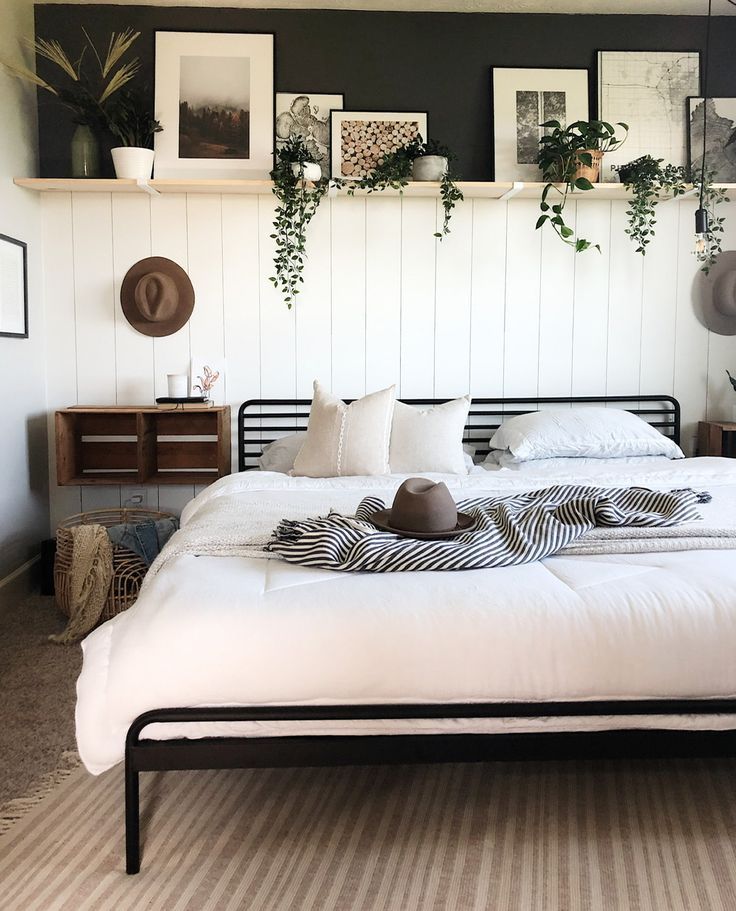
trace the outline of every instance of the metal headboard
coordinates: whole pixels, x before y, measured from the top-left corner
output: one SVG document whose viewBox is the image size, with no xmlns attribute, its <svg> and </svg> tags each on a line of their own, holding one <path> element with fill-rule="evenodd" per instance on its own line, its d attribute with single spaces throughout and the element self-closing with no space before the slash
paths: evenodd
<svg viewBox="0 0 736 911">
<path fill-rule="evenodd" d="M 462 441 L 475 447 L 476 459 L 483 459 L 489 453 L 488 442 L 492 434 L 506 418 L 539 410 L 546 405 L 610 405 L 622 408 L 642 418 L 679 444 L 680 438 L 680 404 L 672 396 L 632 396 L 527 397 L 513 398 L 473 398 Z M 252 399 L 243 403 L 238 410 L 238 467 L 240 471 L 255 467 L 264 447 L 282 436 L 301 430 L 306 430 L 311 399 Z M 451 399 L 400 399 L 407 404 L 425 406 L 440 404 Z"/>
</svg>

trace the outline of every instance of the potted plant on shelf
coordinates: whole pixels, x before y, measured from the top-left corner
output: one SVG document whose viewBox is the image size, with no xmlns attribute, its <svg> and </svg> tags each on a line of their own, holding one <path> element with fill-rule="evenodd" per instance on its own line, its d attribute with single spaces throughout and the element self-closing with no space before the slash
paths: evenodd
<svg viewBox="0 0 736 911">
<path fill-rule="evenodd" d="M 124 90 L 120 92 L 115 102 L 106 111 L 106 121 L 108 129 L 120 144 L 111 150 L 116 176 L 123 179 L 141 179 L 146 180 L 151 177 L 154 158 L 152 144 L 154 135 L 163 129 L 160 123 L 151 115 L 142 95 L 136 92 Z"/>
<path fill-rule="evenodd" d="M 538 162 L 543 178 L 546 182 L 540 203 L 541 214 L 536 224 L 537 229 L 549 222 L 563 242 L 573 246 L 576 252 L 581 252 L 593 246 L 600 251 L 600 246 L 580 237 L 575 237 L 575 232 L 565 223 L 563 213 L 570 191 L 590 191 L 600 175 L 601 160 L 606 151 L 613 151 L 622 145 L 628 134 L 628 126 L 624 123 L 613 125 L 603 121 L 577 121 L 565 128 L 555 119 L 541 125 L 548 132 L 541 137 Z M 559 201 L 555 203 L 547 202 L 551 192 L 559 194 Z M 620 127 L 624 132 L 623 138 L 616 135 L 616 127 Z"/>
<path fill-rule="evenodd" d="M 348 193 L 352 194 L 357 189 L 365 189 L 368 193 L 389 189 L 403 191 L 411 179 L 418 181 L 436 181 L 440 183 L 440 195 L 443 207 L 443 223 L 440 231 L 435 232 L 435 236 L 441 239 L 451 232 L 449 226 L 453 210 L 456 204 L 464 199 L 463 194 L 456 185 L 450 166 L 456 157 L 448 147 L 433 140 L 424 141 L 420 135 L 404 146 L 385 156 L 372 173 L 356 182 L 337 182 L 343 186 L 348 185 Z"/>
<path fill-rule="evenodd" d="M 269 236 L 276 242 L 275 273 L 270 280 L 282 293 L 286 305 L 290 310 L 303 282 L 303 272 L 306 256 L 306 230 L 329 186 L 329 180 L 321 178 L 321 168 L 313 162 L 302 138 L 296 135 L 289 138 L 277 151 L 276 165 L 270 176 L 274 183 L 273 192 L 278 201 L 274 223 L 274 233 Z M 316 181 L 310 182 L 308 173 L 320 175 Z M 310 164 L 318 169 L 308 168 Z"/>
<path fill-rule="evenodd" d="M 73 113 L 73 122 L 77 125 L 71 140 L 71 163 L 72 177 L 95 177 L 99 175 L 99 148 L 98 133 L 106 126 L 106 110 L 112 97 L 135 76 L 139 68 L 137 57 L 125 62 L 120 62 L 140 34 L 130 28 L 122 32 L 111 34 L 104 59 L 98 51 L 84 28 L 85 45 L 75 64 L 57 40 L 40 38 L 25 43 L 40 57 L 53 63 L 60 71 L 58 80 L 48 81 L 27 67 L 4 62 L 4 67 L 10 74 L 35 85 L 55 96 L 61 104 Z M 98 65 L 92 74 L 85 65 L 85 53 L 89 49 Z"/>
</svg>

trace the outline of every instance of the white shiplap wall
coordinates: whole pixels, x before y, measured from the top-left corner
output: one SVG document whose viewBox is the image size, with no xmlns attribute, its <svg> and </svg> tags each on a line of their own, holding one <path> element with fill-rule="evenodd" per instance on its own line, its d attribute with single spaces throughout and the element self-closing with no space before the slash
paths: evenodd
<svg viewBox="0 0 736 911">
<path fill-rule="evenodd" d="M 724 368 L 736 368 L 736 339 L 710 335 L 694 317 L 691 298 L 697 266 L 691 253 L 694 203 L 665 203 L 659 207 L 657 236 L 646 258 L 638 257 L 624 232 L 626 203 L 582 201 L 569 206 L 582 234 L 600 243 L 603 251 L 576 256 L 551 233 L 533 230 L 538 212 L 535 200 L 467 200 L 455 210 L 451 235 L 440 244 L 432 237 L 442 211 L 435 199 L 337 198 L 325 201 L 310 227 L 305 289 L 294 311 L 287 310 L 271 283 L 273 198 L 269 196 L 52 194 L 44 195 L 45 290 L 49 333 L 49 410 L 73 404 L 141 404 L 165 392 L 167 372 L 187 372 L 191 352 L 228 360 L 221 395 L 234 409 L 248 397 L 310 396 L 312 380 L 319 376 L 342 396 L 355 396 L 396 382 L 401 396 L 528 395 L 674 393 L 684 405 L 684 445 L 689 448 L 698 418 L 730 417 L 732 396 Z M 130 264 L 148 255 L 167 255 L 188 269 L 196 290 L 197 303 L 190 323 L 171 338 L 151 339 L 132 331 L 119 309 L 119 287 Z M 131 492 L 125 488 L 56 488 L 52 463 L 52 523 L 70 512 L 123 502 Z M 193 487 L 164 486 L 148 490 L 149 504 L 176 510 L 193 494 Z M 726 248 L 736 247 L 736 207 L 730 207 Z"/>
</svg>

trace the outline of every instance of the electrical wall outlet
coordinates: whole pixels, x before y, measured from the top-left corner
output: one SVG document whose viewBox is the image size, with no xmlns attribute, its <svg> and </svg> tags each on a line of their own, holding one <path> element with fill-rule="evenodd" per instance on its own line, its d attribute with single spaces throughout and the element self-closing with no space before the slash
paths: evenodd
<svg viewBox="0 0 736 911">
<path fill-rule="evenodd" d="M 149 503 L 148 498 L 149 489 L 142 487 L 121 487 L 121 503 L 124 508 L 148 507 Z"/>
</svg>

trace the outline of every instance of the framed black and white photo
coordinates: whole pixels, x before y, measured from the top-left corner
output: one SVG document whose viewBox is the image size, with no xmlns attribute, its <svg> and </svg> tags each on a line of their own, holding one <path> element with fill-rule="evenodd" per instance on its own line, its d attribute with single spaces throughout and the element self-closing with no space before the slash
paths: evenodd
<svg viewBox="0 0 736 911">
<path fill-rule="evenodd" d="M 541 180 L 537 161 L 540 137 L 545 133 L 541 125 L 548 120 L 557 120 L 564 126 L 579 120 L 588 120 L 588 70 L 580 69 L 492 67 L 494 157 L 494 179 L 498 181 L 514 180 L 531 181 Z"/>
<path fill-rule="evenodd" d="M 689 125 L 688 136 L 688 159 L 693 171 L 699 171 L 702 165 L 704 114 L 707 119 L 706 142 L 706 169 L 713 173 L 713 183 L 736 183 L 736 97 L 708 98 L 704 112 L 702 97 L 689 97 L 688 102 Z"/>
<path fill-rule="evenodd" d="M 162 123 L 163 131 L 155 135 L 155 177 L 160 178 L 228 178 L 267 179 L 273 166 L 274 92 L 274 34 L 239 34 L 160 31 L 156 33 L 155 86 L 155 117 Z"/>
<path fill-rule="evenodd" d="M 360 179 L 370 174 L 386 155 L 397 150 L 416 138 L 427 139 L 427 112 L 378 112 L 333 110 L 331 116 L 332 177 L 347 179 Z"/>
<path fill-rule="evenodd" d="M 28 338 L 27 250 L 27 245 L 21 241 L 0 233 L 0 336 L 22 338 Z"/>
<path fill-rule="evenodd" d="M 646 154 L 674 165 L 684 165 L 687 161 L 687 123 L 686 98 L 700 94 L 700 55 L 698 51 L 627 51 L 607 50 L 598 52 L 598 87 L 599 119 L 612 123 L 623 122 L 629 125 L 628 138 L 620 149 L 605 154 L 602 179 L 613 179 L 612 166 L 626 163 Z"/>
<path fill-rule="evenodd" d="M 331 110 L 344 108 L 344 98 L 343 94 L 295 93 L 278 92 L 276 96 L 276 121 L 275 130 L 277 151 L 290 137 L 301 137 L 315 162 L 322 168 L 323 176 L 330 176 L 330 150 Z"/>
</svg>

